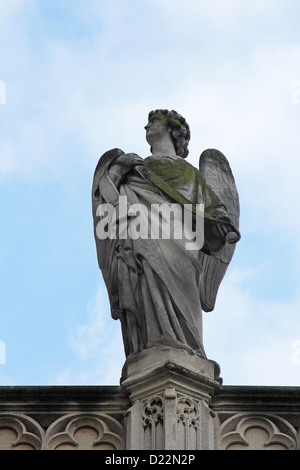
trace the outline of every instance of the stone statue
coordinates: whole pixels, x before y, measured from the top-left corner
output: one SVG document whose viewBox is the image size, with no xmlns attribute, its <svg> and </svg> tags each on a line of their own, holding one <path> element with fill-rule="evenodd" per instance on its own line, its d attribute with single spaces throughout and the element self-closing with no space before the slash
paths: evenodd
<svg viewBox="0 0 300 470">
<path fill-rule="evenodd" d="M 145 128 L 152 155 L 144 159 L 133 153 L 125 153 L 119 149 L 113 149 L 103 154 L 96 168 L 93 181 L 92 198 L 94 229 L 98 261 L 109 295 L 112 317 L 120 320 L 126 358 L 149 348 L 163 348 L 184 349 L 206 358 L 202 338 L 202 310 L 207 312 L 213 310 L 218 289 L 234 252 L 236 242 L 240 239 L 239 226 L 239 199 L 234 179 L 228 161 L 221 152 L 213 149 L 206 150 L 200 155 L 199 170 L 187 162 L 190 129 L 185 119 L 175 111 L 156 110 L 149 112 L 148 123 Z M 173 218 L 169 215 L 172 208 Z M 189 223 L 183 221 L 185 216 Z"/>
</svg>

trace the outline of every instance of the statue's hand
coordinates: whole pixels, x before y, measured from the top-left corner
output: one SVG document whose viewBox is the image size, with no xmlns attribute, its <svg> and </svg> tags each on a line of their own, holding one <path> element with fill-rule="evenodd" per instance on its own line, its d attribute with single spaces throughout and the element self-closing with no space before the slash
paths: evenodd
<svg viewBox="0 0 300 470">
<path fill-rule="evenodd" d="M 127 153 L 129 154 L 124 154 L 116 158 L 110 167 L 108 171 L 108 176 L 109 174 L 110 179 L 117 189 L 118 189 L 121 182 L 126 175 L 130 171 L 134 168 L 139 165 L 145 165 L 145 161 L 140 157 L 136 154 L 132 153 Z"/>
<path fill-rule="evenodd" d="M 118 158 L 118 160 L 122 158 L 123 158 L 123 161 L 126 166 L 130 167 L 130 169 L 138 165 L 144 165 L 146 164 L 143 158 L 142 158 L 138 155 L 134 153 L 128 153 Z"/>
<path fill-rule="evenodd" d="M 226 238 L 226 242 L 230 244 L 233 244 L 237 242 L 239 238 L 238 234 L 235 232 L 231 231 L 227 233 Z"/>
<path fill-rule="evenodd" d="M 238 234 L 232 230 L 231 226 L 225 223 L 221 223 L 217 225 L 217 227 L 218 231 L 222 238 L 225 239 L 226 243 L 233 244 L 237 242 L 239 238 Z"/>
<path fill-rule="evenodd" d="M 206 224 L 205 232 L 206 232 L 204 248 L 208 250 L 209 254 L 213 255 L 217 255 L 227 244 L 232 244 L 236 243 L 239 239 L 239 235 L 234 230 L 231 224 L 221 221 L 217 223 L 210 223 Z"/>
</svg>

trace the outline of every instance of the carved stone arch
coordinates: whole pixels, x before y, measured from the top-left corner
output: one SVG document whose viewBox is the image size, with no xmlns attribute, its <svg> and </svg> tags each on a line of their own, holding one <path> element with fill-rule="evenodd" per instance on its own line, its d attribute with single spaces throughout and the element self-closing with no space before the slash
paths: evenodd
<svg viewBox="0 0 300 470">
<path fill-rule="evenodd" d="M 163 441 L 164 415 L 164 408 L 165 402 L 163 394 L 161 395 L 158 394 L 150 397 L 143 403 L 142 412 L 142 421 L 143 425 L 142 429 L 143 441 L 143 449 L 148 450 L 154 450 L 159 448 L 159 443 Z"/>
<path fill-rule="evenodd" d="M 43 449 L 54 450 L 122 450 L 124 447 L 124 430 L 120 423 L 112 417 L 103 413 L 73 413 L 64 416 L 55 421 L 47 430 L 44 441 Z"/>
<path fill-rule="evenodd" d="M 220 427 L 220 447 L 224 450 L 292 450 L 296 449 L 297 436 L 296 431 L 290 423 L 277 415 L 265 414 L 239 413 L 226 420 Z"/>
<path fill-rule="evenodd" d="M 40 425 L 34 420 L 28 416 L 17 413 L 0 413 L 0 450 L 40 450 L 42 445 L 42 439 L 44 432 Z"/>
<path fill-rule="evenodd" d="M 203 401 L 196 401 L 191 396 L 182 395 L 178 396 L 177 403 L 177 442 L 181 449 L 185 449 L 196 450 L 200 448 L 201 438 L 201 415 L 203 411 L 203 407 L 205 406 Z"/>
</svg>

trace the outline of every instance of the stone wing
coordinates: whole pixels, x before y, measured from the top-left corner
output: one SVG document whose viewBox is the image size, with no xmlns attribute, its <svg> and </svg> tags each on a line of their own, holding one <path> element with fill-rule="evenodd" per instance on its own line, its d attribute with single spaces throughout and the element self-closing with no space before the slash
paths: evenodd
<svg viewBox="0 0 300 470">
<path fill-rule="evenodd" d="M 220 151 L 213 149 L 207 149 L 201 154 L 199 162 L 199 170 L 203 175 L 207 184 L 213 191 L 224 205 L 231 220 L 232 224 L 238 232 L 240 210 L 238 193 L 233 175 L 227 159 Z M 227 235 L 228 242 L 220 253 L 216 255 L 210 255 L 200 252 L 199 257 L 204 269 L 200 292 L 201 303 L 204 311 L 208 312 L 214 309 L 217 294 L 218 290 L 235 250 L 236 243 L 241 237 L 234 232 Z"/>
<path fill-rule="evenodd" d="M 118 195 L 117 189 L 114 191 L 113 186 L 109 181 L 107 175 L 107 170 L 114 160 L 125 153 L 120 149 L 115 148 L 104 153 L 99 160 L 94 173 L 92 188 L 92 211 L 93 219 L 94 235 L 96 246 L 98 263 L 101 270 L 109 265 L 109 261 L 110 257 L 108 248 L 109 240 L 100 240 L 97 236 L 96 231 L 98 221 L 99 223 L 99 218 L 97 214 L 97 207 L 104 202 L 115 199 Z M 100 184 L 107 195 L 107 200 L 104 201 L 100 189 Z"/>
</svg>

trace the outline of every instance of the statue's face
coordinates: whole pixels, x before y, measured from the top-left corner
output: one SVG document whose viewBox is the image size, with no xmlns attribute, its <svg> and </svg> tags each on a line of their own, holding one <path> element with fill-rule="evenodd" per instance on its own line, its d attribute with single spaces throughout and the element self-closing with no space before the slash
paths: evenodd
<svg viewBox="0 0 300 470">
<path fill-rule="evenodd" d="M 149 144 L 152 145 L 153 141 L 163 136 L 168 130 L 166 125 L 162 120 L 158 119 L 154 119 L 149 121 L 147 125 L 145 126 L 146 134 L 146 139 Z"/>
</svg>

